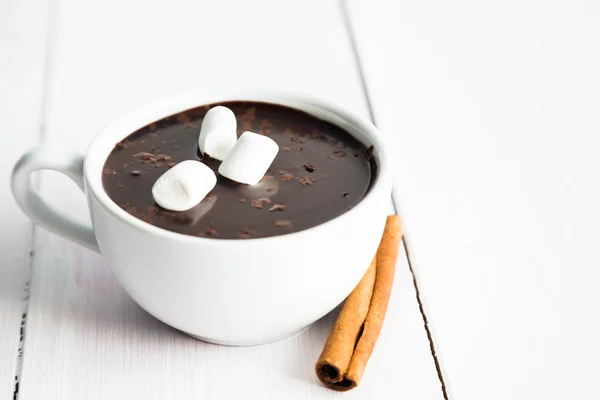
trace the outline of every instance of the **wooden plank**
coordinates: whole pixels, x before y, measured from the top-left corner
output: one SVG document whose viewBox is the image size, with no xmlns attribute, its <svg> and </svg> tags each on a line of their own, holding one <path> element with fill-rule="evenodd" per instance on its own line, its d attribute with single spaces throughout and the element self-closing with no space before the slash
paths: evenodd
<svg viewBox="0 0 600 400">
<path fill-rule="evenodd" d="M 116 116 L 149 101 L 183 89 L 203 91 L 238 88 L 271 88 L 307 92 L 328 98 L 368 117 L 368 112 L 338 3 L 313 0 L 290 4 L 273 0 L 208 2 L 180 1 L 166 3 L 109 1 L 85 5 L 73 0 L 61 1 L 57 55 L 52 81 L 48 118 L 48 142 L 84 150 L 94 133 Z M 334 318 L 333 313 L 300 335 L 275 344 L 246 348 L 228 348 L 195 341 L 158 322 L 135 305 L 118 285 L 102 258 L 42 230 L 37 237 L 37 255 L 33 271 L 21 400 L 44 398 L 76 399 L 135 398 L 242 398 L 252 394 L 264 398 L 334 398 L 340 395 L 318 385 L 313 368 Z M 440 392 L 406 260 L 400 258 L 396 286 L 383 333 L 360 388 L 344 397 L 432 399 Z M 43 193 L 85 219 L 85 208 L 81 194 L 68 180 L 47 173 L 42 180 Z"/>
<path fill-rule="evenodd" d="M 599 2 L 580 0 L 569 2 L 460 0 L 452 2 L 435 0 L 415 2 L 351 1 L 361 54 L 371 62 L 365 68 L 378 124 L 383 130 L 395 133 L 398 181 L 397 198 L 403 212 L 414 266 L 451 398 L 464 399 L 599 398 L 600 390 L 597 384 L 600 328 L 596 318 L 600 310 L 600 295 L 596 287 L 600 277 L 600 230 L 600 191 L 596 182 L 600 164 L 600 120 L 597 115 L 600 104 Z"/>
<path fill-rule="evenodd" d="M 0 193 L 0 202 L 3 210 L 2 223 L 0 227 L 0 253 L 2 257 L 0 268 L 0 399 L 12 398 L 15 387 L 15 376 L 18 372 L 18 352 L 21 348 L 20 337 L 20 326 L 25 307 L 25 286 L 29 278 L 32 225 L 14 202 L 9 189 L 10 183 L 10 172 L 19 155 L 37 143 L 40 126 L 40 112 L 45 61 L 46 55 L 45 49 L 48 18 L 46 2 L 31 0 L 22 1 L 6 0 L 0 6 L 0 119 L 3 131 L 0 135 L 0 146 L 3 150 L 3 155 L 0 159 L 0 185 L 3 189 Z M 30 13 L 34 7 L 36 12 Z"/>
</svg>

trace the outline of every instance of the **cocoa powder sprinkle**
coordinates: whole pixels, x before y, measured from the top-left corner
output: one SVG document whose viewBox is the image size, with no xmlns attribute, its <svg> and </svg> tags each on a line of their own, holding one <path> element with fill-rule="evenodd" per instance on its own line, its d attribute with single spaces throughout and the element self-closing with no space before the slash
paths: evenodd
<svg viewBox="0 0 600 400">
<path fill-rule="evenodd" d="M 292 226 L 292 222 L 289 220 L 276 220 L 274 223 L 275 226 L 285 228 L 291 228 Z"/>
<path fill-rule="evenodd" d="M 310 173 L 312 173 L 316 171 L 316 169 L 315 165 L 311 164 L 304 163 L 303 166 L 306 171 Z"/>
<path fill-rule="evenodd" d="M 251 205 L 256 208 L 258 209 L 262 209 L 265 206 L 271 203 L 271 200 L 268 198 L 258 198 L 260 199 L 253 200 L 251 201 Z"/>
<path fill-rule="evenodd" d="M 312 185 L 312 181 L 310 180 L 306 177 L 299 177 L 301 178 L 297 178 L 297 181 L 303 185 L 301 186 L 308 186 Z"/>
<path fill-rule="evenodd" d="M 236 235 L 238 239 L 249 239 L 256 236 L 258 233 L 257 231 L 246 228 L 244 228 L 241 232 L 237 232 Z"/>
<path fill-rule="evenodd" d="M 346 152 L 342 150 L 337 150 L 333 152 L 332 151 L 330 158 L 337 159 L 342 158 L 346 156 Z"/>
<path fill-rule="evenodd" d="M 275 204 L 268 210 L 271 212 L 279 211 L 283 211 L 286 208 L 285 205 L 281 204 Z"/>
</svg>

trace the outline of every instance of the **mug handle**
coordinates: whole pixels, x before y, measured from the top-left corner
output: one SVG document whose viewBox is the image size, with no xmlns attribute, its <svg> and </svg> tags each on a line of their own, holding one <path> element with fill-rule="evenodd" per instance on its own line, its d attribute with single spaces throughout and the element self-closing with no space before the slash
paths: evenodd
<svg viewBox="0 0 600 400">
<path fill-rule="evenodd" d="M 85 192 L 83 173 L 84 157 L 79 154 L 67 152 L 45 146 L 39 146 L 24 154 L 16 164 L 12 172 L 11 187 L 16 202 L 33 222 L 55 233 L 96 252 L 100 252 L 92 226 L 88 224 L 82 224 L 51 206 L 40 196 L 33 186 L 31 178 L 33 172 L 40 170 L 53 170 L 61 173 L 72 179 L 81 190 Z"/>
</svg>

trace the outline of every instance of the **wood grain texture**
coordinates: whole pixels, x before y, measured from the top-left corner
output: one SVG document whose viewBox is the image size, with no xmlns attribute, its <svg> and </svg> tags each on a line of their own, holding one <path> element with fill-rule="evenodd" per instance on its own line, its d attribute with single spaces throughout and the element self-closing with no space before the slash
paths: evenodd
<svg viewBox="0 0 600 400">
<path fill-rule="evenodd" d="M 25 285 L 29 278 L 32 224 L 20 211 L 14 202 L 10 190 L 10 172 L 21 153 L 34 145 L 38 140 L 40 125 L 40 112 L 46 51 L 47 8 L 44 2 L 32 0 L 21 1 L 13 0 L 0 1 L 0 119 L 2 126 L 0 137 L 0 148 L 4 149 L 0 162 L 0 202 L 2 206 L 2 215 L 0 227 L 0 253 L 2 257 L 0 268 L 0 399 L 12 398 L 17 370 L 18 352 L 20 345 L 20 326 L 24 307 Z M 35 7 L 35 13 L 30 12 Z"/>
<path fill-rule="evenodd" d="M 271 88 L 307 92 L 327 98 L 368 117 L 368 112 L 338 3 L 313 0 L 293 3 L 272 0 L 207 2 L 111 1 L 85 5 L 74 0 L 62 0 L 60 6 L 56 47 L 47 116 L 48 143 L 84 150 L 94 134 L 114 117 L 142 104 L 182 90 L 211 91 L 236 88 Z M 236 399 L 240 398 L 305 399 L 335 398 L 341 396 L 320 386 L 313 368 L 335 317 L 330 315 L 296 337 L 270 345 L 245 348 L 221 347 L 193 340 L 155 320 L 133 303 L 120 287 L 101 257 L 40 229 L 36 242 L 37 256 L 33 266 L 31 292 L 20 400 L 43 399 L 119 399 L 123 398 L 174 399 Z M 396 282 L 383 331 L 360 387 L 344 398 L 411 399 L 439 399 L 441 395 L 405 257 L 399 260 Z M 60 206 L 86 219 L 83 196 L 65 177 L 42 174 L 42 191 Z"/>
<path fill-rule="evenodd" d="M 600 397 L 599 376 L 600 295 L 598 291 L 600 256 L 600 192 L 596 177 L 600 167 L 600 120 L 597 113 L 600 108 L 600 54 L 596 50 L 600 43 L 600 3 L 591 1 L 456 1 L 376 2 L 351 1 L 361 54 L 368 62 L 365 69 L 377 120 L 381 129 L 394 133 L 397 153 L 397 198 L 406 221 L 405 227 L 413 262 L 451 399 L 591 399 Z"/>
</svg>

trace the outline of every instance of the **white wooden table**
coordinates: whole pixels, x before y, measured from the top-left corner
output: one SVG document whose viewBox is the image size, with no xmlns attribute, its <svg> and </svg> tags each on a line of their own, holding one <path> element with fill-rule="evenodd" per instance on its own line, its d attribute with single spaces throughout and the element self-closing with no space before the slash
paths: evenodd
<svg viewBox="0 0 600 400">
<path fill-rule="evenodd" d="M 489 0 L 362 1 L 358 0 L 148 1 L 4 0 L 0 2 L 0 124 L 2 204 L 0 287 L 0 400 L 65 399 L 445 399 L 600 399 L 599 368 L 600 344 L 600 228 L 600 3 L 596 1 Z M 323 96 L 372 119 L 387 135 L 396 155 L 395 205 L 404 219 L 410 265 L 404 254 L 399 261 L 394 291 L 383 331 L 360 388 L 342 395 L 326 390 L 317 381 L 312 370 L 334 317 L 333 312 L 299 336 L 274 344 L 248 348 L 219 347 L 190 339 L 148 316 L 124 293 L 100 257 L 32 225 L 16 207 L 7 188 L 11 166 L 23 151 L 43 141 L 82 151 L 104 124 L 137 106 L 182 91 L 209 91 L 234 88 L 286 89 Z M 83 197 L 66 178 L 45 172 L 38 180 L 40 190 L 60 206 L 87 219 Z"/>
</svg>

